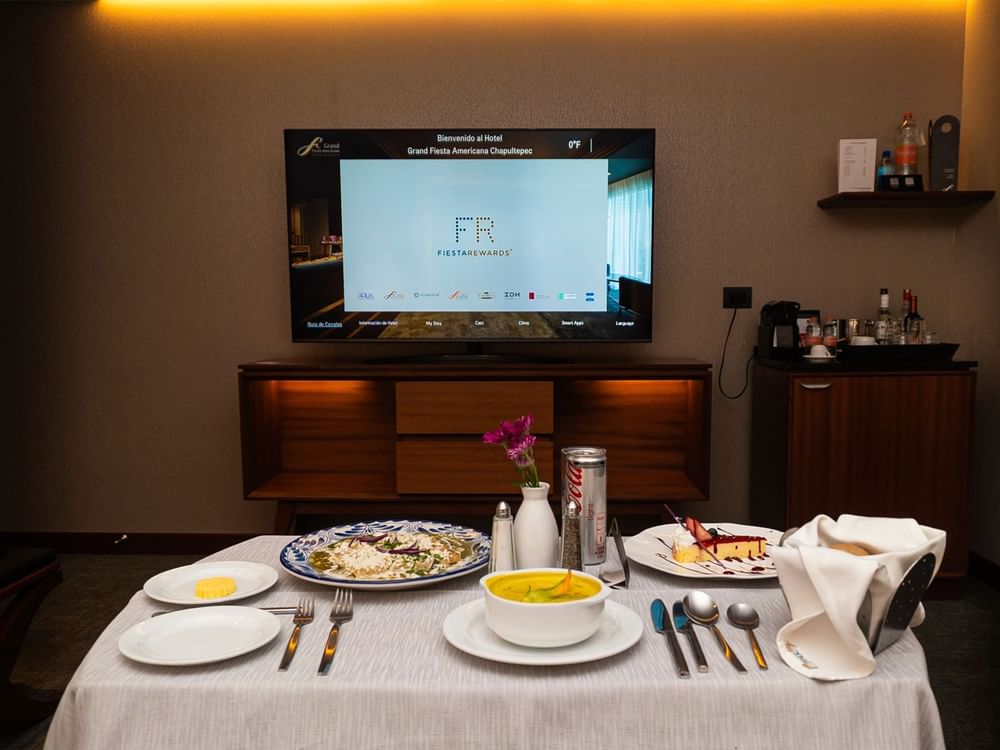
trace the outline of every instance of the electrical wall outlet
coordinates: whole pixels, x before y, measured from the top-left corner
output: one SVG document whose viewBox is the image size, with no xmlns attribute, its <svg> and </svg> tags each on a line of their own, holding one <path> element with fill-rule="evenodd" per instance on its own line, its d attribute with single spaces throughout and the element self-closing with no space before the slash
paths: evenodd
<svg viewBox="0 0 1000 750">
<path fill-rule="evenodd" d="M 752 287 L 723 287 L 723 309 L 740 308 L 752 308 Z"/>
</svg>

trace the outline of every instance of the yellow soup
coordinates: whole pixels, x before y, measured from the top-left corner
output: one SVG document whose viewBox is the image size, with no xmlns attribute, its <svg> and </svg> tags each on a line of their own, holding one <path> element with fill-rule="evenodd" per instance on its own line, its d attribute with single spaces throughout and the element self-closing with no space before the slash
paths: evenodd
<svg viewBox="0 0 1000 750">
<path fill-rule="evenodd" d="M 518 602 L 539 603 L 549 603 L 573 601 L 593 596 L 601 590 L 600 583 L 589 578 L 574 574 L 570 569 L 565 572 L 513 572 L 507 575 L 498 576 L 487 584 L 492 593 L 501 598 Z"/>
</svg>

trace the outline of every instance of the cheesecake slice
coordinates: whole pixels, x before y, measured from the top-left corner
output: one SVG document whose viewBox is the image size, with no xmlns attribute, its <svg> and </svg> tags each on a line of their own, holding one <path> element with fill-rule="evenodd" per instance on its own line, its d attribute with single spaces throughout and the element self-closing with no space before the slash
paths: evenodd
<svg viewBox="0 0 1000 750">
<path fill-rule="evenodd" d="M 721 560 L 754 558 L 761 557 L 766 553 L 766 541 L 764 537 L 758 536 L 739 536 L 717 535 L 710 540 L 703 542 L 703 546 L 696 543 L 693 538 L 686 541 L 682 538 L 674 538 L 672 552 L 673 557 L 677 562 L 687 563 L 713 561 L 709 551 Z"/>
<path fill-rule="evenodd" d="M 697 520 L 689 516 L 683 521 L 688 533 L 683 533 L 674 538 L 672 548 L 672 556 L 677 562 L 688 563 L 713 561 L 712 555 L 721 560 L 756 558 L 764 556 L 766 549 L 766 539 L 761 536 L 728 535 L 714 534 L 705 529 Z"/>
</svg>

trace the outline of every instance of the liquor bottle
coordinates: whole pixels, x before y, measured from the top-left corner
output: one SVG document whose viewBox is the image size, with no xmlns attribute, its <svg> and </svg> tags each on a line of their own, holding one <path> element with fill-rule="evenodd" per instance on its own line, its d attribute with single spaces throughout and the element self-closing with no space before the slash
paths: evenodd
<svg viewBox="0 0 1000 750">
<path fill-rule="evenodd" d="M 903 290 L 901 303 L 900 314 L 899 318 L 901 326 L 903 326 L 903 330 L 905 330 L 905 318 L 909 315 L 910 309 L 911 290 L 907 288 Z"/>
<path fill-rule="evenodd" d="M 885 344 L 890 343 L 889 340 L 890 321 L 892 320 L 892 314 L 889 305 L 889 294 L 887 288 L 880 288 L 880 302 L 876 324 L 876 341 L 880 344 Z"/>
<path fill-rule="evenodd" d="M 822 344 L 831 349 L 837 348 L 839 327 L 836 318 L 828 317 L 824 323 L 823 330 Z"/>
<path fill-rule="evenodd" d="M 911 112 L 904 112 L 903 119 L 896 131 L 895 150 L 895 162 L 896 174 L 903 175 L 913 175 L 918 173 L 917 148 L 920 143 L 921 137 L 920 129 Z"/>
<path fill-rule="evenodd" d="M 904 322 L 904 329 L 906 333 L 906 340 L 908 344 L 920 344 L 922 341 L 924 322 L 923 318 L 918 311 L 918 299 L 917 295 L 912 295 L 910 301 L 910 310 Z"/>
</svg>

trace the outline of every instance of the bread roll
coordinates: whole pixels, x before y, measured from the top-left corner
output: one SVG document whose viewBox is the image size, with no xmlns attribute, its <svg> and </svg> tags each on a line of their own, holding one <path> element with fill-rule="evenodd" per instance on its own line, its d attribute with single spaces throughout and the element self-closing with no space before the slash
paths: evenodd
<svg viewBox="0 0 1000 750">
<path fill-rule="evenodd" d="M 849 543 L 835 543 L 830 545 L 830 549 L 835 549 L 849 553 L 858 556 L 867 556 L 871 553 L 866 549 L 857 544 Z"/>
</svg>

